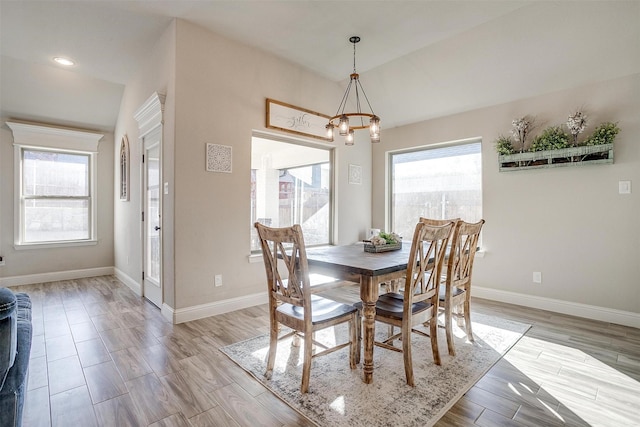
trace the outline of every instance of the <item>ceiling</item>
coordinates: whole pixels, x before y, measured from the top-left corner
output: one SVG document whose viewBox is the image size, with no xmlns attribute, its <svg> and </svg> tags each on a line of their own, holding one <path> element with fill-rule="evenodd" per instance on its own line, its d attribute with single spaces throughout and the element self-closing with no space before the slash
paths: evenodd
<svg viewBox="0 0 640 427">
<path fill-rule="evenodd" d="M 442 0 L 420 1 L 229 0 L 201 1 L 0 1 L 0 117 L 36 121 L 106 131 L 114 130 L 124 86 L 174 17 L 187 20 L 233 40 L 256 47 L 303 66 L 345 86 L 353 66 L 353 51 L 348 37 L 358 34 L 363 39 L 357 46 L 357 68 L 371 104 L 387 128 L 634 74 L 640 72 L 640 1 L 462 1 Z M 68 70 L 53 64 L 52 57 L 59 55 L 72 57 L 77 64 Z"/>
</svg>

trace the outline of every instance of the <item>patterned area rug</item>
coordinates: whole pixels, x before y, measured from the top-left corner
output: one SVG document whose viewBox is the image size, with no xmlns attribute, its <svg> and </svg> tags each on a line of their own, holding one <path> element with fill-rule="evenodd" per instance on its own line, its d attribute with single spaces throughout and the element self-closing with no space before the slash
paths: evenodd
<svg viewBox="0 0 640 427">
<path fill-rule="evenodd" d="M 278 343 L 276 364 L 270 381 L 264 378 L 268 348 L 268 335 L 260 336 L 222 348 L 221 351 L 292 407 L 320 426 L 431 426 L 524 335 L 530 326 L 492 316 L 473 314 L 472 319 L 475 342 L 468 342 L 460 329 L 456 330 L 456 357 L 448 356 L 444 329 L 439 329 L 439 344 L 442 362 L 441 366 L 434 365 L 429 339 L 413 333 L 412 350 L 416 388 L 406 385 L 402 354 L 378 347 L 374 348 L 374 383 L 367 385 L 362 382 L 362 365 L 353 371 L 348 367 L 348 347 L 313 360 L 309 393 L 303 395 L 300 391 L 302 364 L 302 348 L 291 346 L 291 338 Z M 317 333 L 317 339 L 323 343 L 343 342 L 347 332 L 346 324 Z M 387 326 L 377 323 L 376 334 L 381 338 L 388 332 Z"/>
</svg>

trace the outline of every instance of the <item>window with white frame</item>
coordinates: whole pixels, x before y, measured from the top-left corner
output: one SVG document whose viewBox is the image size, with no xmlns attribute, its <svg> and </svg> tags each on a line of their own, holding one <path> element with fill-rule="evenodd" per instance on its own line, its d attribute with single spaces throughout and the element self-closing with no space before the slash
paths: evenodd
<svg viewBox="0 0 640 427">
<path fill-rule="evenodd" d="M 459 218 L 468 222 L 476 222 L 482 219 L 482 171 L 481 144 L 480 139 L 458 143 L 427 147 L 421 147 L 400 152 L 390 153 L 390 206 L 391 230 L 406 238 L 411 238 L 416 224 L 420 217 L 439 219 Z"/>
<path fill-rule="evenodd" d="M 15 247 L 35 247 L 86 244 L 96 243 L 96 172 L 95 163 L 98 141 L 103 135 L 79 131 L 27 124 L 6 122 L 14 134 L 15 160 L 15 210 L 16 214 L 15 229 Z"/>
<path fill-rule="evenodd" d="M 330 148 L 302 145 L 293 141 L 277 140 L 267 136 L 253 136 L 252 141 L 251 193 L 251 252 L 258 252 L 262 249 L 253 223 L 257 222 L 273 227 L 287 227 L 299 223 L 303 230 L 306 246 L 316 245 L 329 244 L 332 225 L 332 214 L 331 203 L 332 199 L 331 156 Z"/>
<path fill-rule="evenodd" d="M 37 243 L 82 240 L 89 240 L 91 236 L 90 209 L 91 205 L 90 182 L 90 154 L 70 153 L 61 151 L 37 150 L 21 148 L 22 174 L 21 197 L 21 216 L 23 220 L 22 235 L 22 243 Z"/>
</svg>

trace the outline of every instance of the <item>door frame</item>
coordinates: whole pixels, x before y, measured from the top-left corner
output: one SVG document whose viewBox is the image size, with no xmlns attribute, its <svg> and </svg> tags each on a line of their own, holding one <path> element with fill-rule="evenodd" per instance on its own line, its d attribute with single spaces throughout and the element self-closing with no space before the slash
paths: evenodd
<svg viewBox="0 0 640 427">
<path fill-rule="evenodd" d="M 142 161 L 142 157 L 145 153 L 144 140 L 149 133 L 158 129 L 159 133 L 159 183 L 162 187 L 163 177 L 162 157 L 163 137 L 163 116 L 165 95 L 154 92 L 133 115 L 138 124 L 139 131 L 138 142 L 140 157 L 140 184 L 141 188 L 140 207 L 140 231 L 139 235 L 141 244 L 141 269 L 139 276 L 141 280 L 141 295 L 145 297 L 144 284 L 144 270 L 146 266 L 145 252 L 146 250 L 146 237 L 144 212 L 146 200 L 146 167 Z M 163 220 L 163 192 L 161 187 L 159 193 L 160 231 L 159 235 L 160 259 L 160 274 L 159 278 L 160 284 L 161 299 L 159 307 L 162 311 L 165 299 L 164 297 L 163 258 L 163 240 L 162 236 Z"/>
<path fill-rule="evenodd" d="M 140 148 L 142 153 L 141 160 L 141 207 L 141 227 L 142 231 L 141 236 L 142 264 L 142 295 L 148 300 L 161 309 L 164 302 L 163 267 L 162 259 L 163 255 L 163 219 L 162 208 L 163 204 L 162 183 L 162 126 L 158 125 L 145 134 L 140 137 Z M 146 271 L 148 263 L 148 244 L 149 240 L 148 236 L 149 230 L 148 225 L 151 220 L 151 213 L 147 204 L 148 198 L 148 189 L 149 185 L 148 178 L 148 170 L 150 163 L 150 159 L 146 157 L 148 151 L 157 145 L 158 153 L 158 231 L 159 268 L 158 275 L 158 284 L 160 294 L 157 300 L 155 296 L 147 295 L 145 282 L 149 279 L 150 272 Z M 151 147 L 147 147 L 147 136 L 154 134 L 156 131 L 158 135 L 157 142 Z"/>
</svg>

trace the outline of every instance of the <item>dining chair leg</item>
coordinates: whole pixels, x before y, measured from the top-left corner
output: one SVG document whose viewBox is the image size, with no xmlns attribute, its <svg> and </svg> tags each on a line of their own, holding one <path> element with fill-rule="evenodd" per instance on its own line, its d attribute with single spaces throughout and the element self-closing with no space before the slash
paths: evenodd
<svg viewBox="0 0 640 427">
<path fill-rule="evenodd" d="M 472 325 L 470 317 L 470 304 L 468 300 L 467 299 L 464 303 L 464 319 L 466 330 L 467 336 L 469 341 L 473 342 L 474 340 L 472 329 Z"/>
<path fill-rule="evenodd" d="M 453 313 L 452 312 L 452 308 L 450 304 L 445 303 L 445 329 L 448 351 L 449 355 L 455 356 L 455 350 L 453 334 L 452 327 L 453 327 L 452 322 Z"/>
<path fill-rule="evenodd" d="M 438 327 L 437 322 L 437 315 L 431 318 L 430 325 L 430 336 L 434 362 L 437 365 L 441 365 L 441 361 L 438 347 L 437 330 Z"/>
<path fill-rule="evenodd" d="M 356 320 L 355 324 L 356 342 L 357 347 L 356 358 L 356 364 L 359 364 L 361 360 L 362 342 L 362 330 L 363 326 L 362 324 L 363 318 L 360 310 L 355 312 Z"/>
<path fill-rule="evenodd" d="M 350 352 L 350 368 L 355 369 L 360 360 L 360 348 L 359 329 L 358 325 L 360 321 L 359 315 L 355 312 L 352 317 L 352 319 L 349 323 L 350 334 L 351 336 L 351 341 L 349 346 Z"/>
<path fill-rule="evenodd" d="M 308 393 L 311 366 L 312 358 L 312 334 L 305 334 L 304 340 L 304 348 L 303 369 L 302 378 L 301 393 Z"/>
<path fill-rule="evenodd" d="M 414 380 L 412 364 L 411 343 L 411 326 L 406 321 L 402 328 L 402 342 L 404 361 L 405 372 L 407 384 L 412 387 L 415 385 Z"/>
<path fill-rule="evenodd" d="M 465 327 L 464 323 L 463 314 L 463 308 L 461 303 L 453 308 L 453 312 L 455 316 L 457 325 L 461 329 Z"/>
<path fill-rule="evenodd" d="M 266 379 L 270 379 L 273 371 L 277 349 L 278 337 L 278 322 L 272 320 L 270 331 L 270 340 L 266 371 L 264 375 Z"/>
<path fill-rule="evenodd" d="M 300 347 L 301 344 L 300 344 L 303 339 L 304 339 L 304 335 L 302 335 L 298 332 L 295 332 L 293 336 L 291 345 L 294 347 Z M 315 353 L 316 349 L 315 341 L 312 345 L 312 351 Z M 315 331 L 312 335 L 312 340 L 314 341 L 316 340 L 316 336 Z"/>
<path fill-rule="evenodd" d="M 299 347 L 301 338 L 300 337 L 297 333 L 294 333 L 293 338 L 292 336 L 291 346 L 294 347 Z"/>
</svg>

